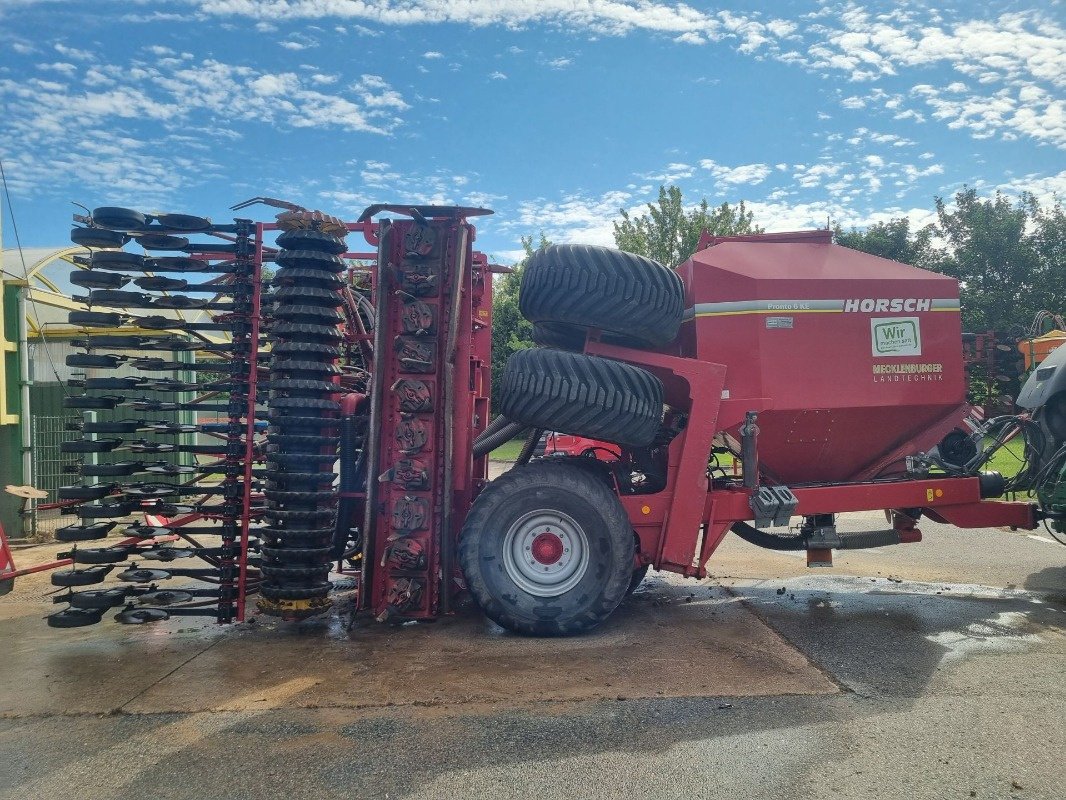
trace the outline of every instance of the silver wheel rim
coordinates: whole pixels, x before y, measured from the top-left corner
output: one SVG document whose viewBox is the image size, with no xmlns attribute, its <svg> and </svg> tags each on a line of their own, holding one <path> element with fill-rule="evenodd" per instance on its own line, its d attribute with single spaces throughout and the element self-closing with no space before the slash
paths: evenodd
<svg viewBox="0 0 1066 800">
<path fill-rule="evenodd" d="M 580 582 L 587 570 L 589 562 L 589 544 L 584 530 L 568 515 L 554 510 L 540 509 L 525 514 L 511 525 L 504 538 L 503 555 L 504 568 L 509 578 L 524 591 L 537 597 L 555 597 L 570 591 Z"/>
</svg>

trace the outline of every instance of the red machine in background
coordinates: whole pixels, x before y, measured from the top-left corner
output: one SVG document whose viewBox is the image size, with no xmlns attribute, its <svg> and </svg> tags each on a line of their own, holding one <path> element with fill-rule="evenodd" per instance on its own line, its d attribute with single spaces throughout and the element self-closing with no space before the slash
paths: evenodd
<svg viewBox="0 0 1066 800">
<path fill-rule="evenodd" d="M 836 246 L 827 231 L 711 239 L 676 270 L 622 251 L 575 245 L 548 246 L 529 258 L 519 302 L 540 347 L 514 353 L 502 377 L 501 415 L 489 425 L 492 265 L 473 249 L 475 208 L 372 205 L 355 223 L 284 204 L 276 224 L 237 222 L 242 251 L 190 243 L 175 226 L 217 237 L 230 229 L 179 214 L 147 219 L 127 209 L 97 209 L 71 237 L 92 242 L 78 286 L 113 286 L 103 272 L 145 270 L 138 287 L 169 290 L 167 298 L 94 287 L 86 302 L 138 309 L 193 307 L 184 292 L 215 291 L 238 299 L 197 305 L 215 317 L 194 325 L 157 314 L 74 312 L 70 319 L 88 330 L 82 364 L 96 368 L 187 369 L 187 364 L 96 354 L 101 349 L 131 347 L 193 351 L 215 359 L 204 382 L 124 377 L 87 380 L 71 408 L 195 410 L 220 392 L 228 393 L 228 426 L 176 426 L 139 419 L 86 424 L 78 452 L 176 452 L 195 456 L 194 462 L 166 468 L 141 461 L 81 467 L 82 484 L 65 488 L 82 523 L 64 530 L 69 542 L 105 537 L 113 527 L 83 520 L 169 513 L 168 526 L 122 525 L 137 540 L 109 548 L 78 548 L 57 586 L 99 584 L 110 570 L 79 565 L 170 557 L 157 536 L 179 535 L 209 569 L 124 570 L 117 588 L 66 593 L 51 624 L 70 626 L 99 622 L 105 608 L 121 606 L 120 622 L 153 622 L 175 613 L 211 613 L 221 621 L 244 618 L 244 596 L 256 594 L 262 611 L 294 619 L 321 612 L 330 605 L 330 572 L 351 575 L 354 607 L 383 620 L 431 619 L 450 612 L 465 590 L 494 621 L 520 634 L 563 635 L 589 630 L 611 614 L 650 567 L 703 578 L 711 555 L 730 530 L 758 547 L 805 551 L 811 565 L 831 564 L 832 550 L 918 542 L 920 516 L 964 527 L 1066 525 L 1066 367 L 1051 357 L 1026 386 L 1030 414 L 977 421 L 966 403 L 957 285 L 952 279 Z M 101 445 L 89 432 L 211 433 L 221 444 L 176 446 L 174 451 L 123 438 Z M 610 449 L 610 461 L 561 448 L 538 458 L 537 445 L 546 429 Z M 854 534 L 836 529 L 838 512 L 889 509 L 889 528 Z M 486 456 L 515 435 L 527 438 L 514 468 L 489 483 Z M 1008 478 L 982 468 L 1011 436 L 1024 443 L 1023 468 Z M 140 475 L 153 469 L 183 482 L 167 486 L 123 479 L 101 486 L 94 475 Z M 94 334 L 92 329 L 121 325 L 168 332 L 164 340 Z M 178 268 L 221 275 L 206 285 L 150 276 Z M 160 592 L 154 582 L 184 576 L 218 587 Z M 234 345 L 204 344 L 196 332 L 229 327 L 240 333 Z M 185 257 L 161 257 L 116 251 L 132 239 L 144 248 L 180 248 Z M 191 401 L 161 403 L 138 395 L 177 390 L 199 392 Z M 375 251 L 364 253 L 345 244 L 344 234 L 361 234 Z M 991 499 L 1025 490 L 1037 492 L 1039 503 Z M 726 452 L 743 466 L 738 477 L 716 466 Z M 262 279 L 264 263 L 279 267 L 269 284 Z M 93 390 L 111 388 L 127 393 L 100 397 Z"/>
</svg>

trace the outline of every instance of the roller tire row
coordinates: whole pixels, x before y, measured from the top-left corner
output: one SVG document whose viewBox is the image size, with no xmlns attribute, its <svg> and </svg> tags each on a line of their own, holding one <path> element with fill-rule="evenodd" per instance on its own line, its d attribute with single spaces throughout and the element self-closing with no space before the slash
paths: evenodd
<svg viewBox="0 0 1066 800">
<path fill-rule="evenodd" d="M 337 326 L 344 318 L 341 312 L 344 262 L 340 257 L 347 249 L 343 240 L 316 230 L 289 230 L 278 237 L 277 271 L 270 296 L 272 355 L 268 387 L 267 479 L 264 490 L 266 526 L 256 531 L 264 539 L 261 594 L 265 601 L 319 601 L 328 597 L 332 541 L 338 505 L 335 465 L 339 443 L 340 406 L 333 397 L 338 390 L 332 379 L 341 373 L 337 364 L 343 337 Z"/>
</svg>

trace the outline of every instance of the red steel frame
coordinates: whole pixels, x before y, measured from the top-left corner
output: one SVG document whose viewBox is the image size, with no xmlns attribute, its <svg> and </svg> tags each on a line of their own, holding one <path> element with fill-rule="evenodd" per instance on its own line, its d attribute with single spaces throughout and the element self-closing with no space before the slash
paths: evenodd
<svg viewBox="0 0 1066 800">
<path fill-rule="evenodd" d="M 691 577 L 706 577 L 706 562 L 734 524 L 755 518 L 749 504 L 752 490 L 737 488 L 712 490 L 707 473 L 707 461 L 715 434 L 741 423 L 746 413 L 762 401 L 741 399 L 721 400 L 726 372 L 725 365 L 616 346 L 598 341 L 593 331 L 586 346 L 587 353 L 639 365 L 662 380 L 667 404 L 688 414 L 688 425 L 669 447 L 667 486 L 661 493 L 619 496 L 640 541 L 639 561 Z M 944 477 L 917 480 L 844 484 L 792 489 L 799 502 L 794 514 L 804 516 L 866 510 L 922 507 L 932 519 L 964 528 L 1006 526 L 1032 530 L 1038 525 L 1032 503 L 981 500 L 979 479 Z"/>
</svg>

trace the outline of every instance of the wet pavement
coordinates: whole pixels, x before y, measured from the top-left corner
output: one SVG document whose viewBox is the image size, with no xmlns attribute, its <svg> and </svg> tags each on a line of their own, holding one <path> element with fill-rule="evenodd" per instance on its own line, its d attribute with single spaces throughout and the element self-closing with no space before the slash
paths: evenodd
<svg viewBox="0 0 1066 800">
<path fill-rule="evenodd" d="M 1060 798 L 1066 778 L 1061 756 L 1066 742 L 1066 614 L 1065 549 L 1013 531 L 964 532 L 925 524 L 926 543 L 838 556 L 836 570 L 809 572 L 797 558 L 730 541 L 712 563 L 719 577 L 696 583 L 656 574 L 597 632 L 575 640 L 531 640 L 509 636 L 471 611 L 434 624 L 388 627 L 349 618 L 342 605 L 326 620 L 292 626 L 265 619 L 225 629 L 181 619 L 138 629 L 111 624 L 66 631 L 45 628 L 47 578 L 19 579 L 14 593 L 0 600 L 0 798 L 649 797 L 725 797 Z M 860 515 L 855 528 L 877 523 Z"/>
</svg>

